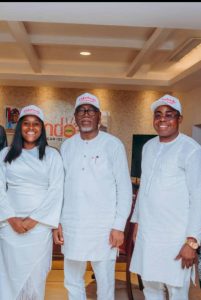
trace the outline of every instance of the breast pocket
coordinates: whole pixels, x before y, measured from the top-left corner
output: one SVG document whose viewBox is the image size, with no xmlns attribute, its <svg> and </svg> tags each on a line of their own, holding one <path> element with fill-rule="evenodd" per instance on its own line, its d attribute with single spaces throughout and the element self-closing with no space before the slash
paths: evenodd
<svg viewBox="0 0 201 300">
<path fill-rule="evenodd" d="M 96 154 L 92 155 L 89 159 L 89 164 L 91 168 L 98 169 L 102 169 L 107 168 L 108 164 L 107 158 L 100 154 Z"/>
<path fill-rule="evenodd" d="M 89 166 L 92 172 L 98 176 L 103 176 L 104 178 L 112 176 L 112 166 L 107 156 L 99 154 L 95 154 L 94 156 L 93 154 L 89 160 Z"/>
</svg>

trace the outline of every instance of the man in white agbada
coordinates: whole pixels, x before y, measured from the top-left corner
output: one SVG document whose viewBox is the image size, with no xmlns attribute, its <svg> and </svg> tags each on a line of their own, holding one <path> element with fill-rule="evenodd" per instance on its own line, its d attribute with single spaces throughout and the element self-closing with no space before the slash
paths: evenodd
<svg viewBox="0 0 201 300">
<path fill-rule="evenodd" d="M 91 260 L 97 283 L 97 290 L 98 300 L 114 300 L 114 277 L 115 263 L 118 247 L 123 243 L 124 237 L 124 229 L 131 208 L 132 194 L 132 189 L 124 146 L 120 140 L 110 134 L 100 131 L 98 127 L 101 115 L 99 101 L 96 96 L 86 93 L 77 98 L 75 108 L 75 117 L 80 133 L 67 140 L 62 144 L 61 151 L 65 170 L 64 197 L 64 203 L 61 218 L 61 224 L 57 230 L 54 230 L 54 240 L 56 244 L 63 244 L 62 248 L 65 258 L 64 262 L 65 278 L 65 286 L 68 290 L 68 296 L 70 300 L 82 300 L 86 299 L 85 287 L 83 279 L 86 267 L 86 262 Z"/>
<path fill-rule="evenodd" d="M 52 227 L 57 229 L 61 211 L 63 195 L 63 184 L 64 174 L 62 160 L 58 151 L 48 146 L 46 138 L 43 113 L 39 107 L 32 105 L 22 108 L 16 128 L 13 141 L 10 147 L 4 148 L 0 153 L 0 300 L 43 300 L 44 296 L 46 276 L 51 267 L 52 253 Z"/>
<path fill-rule="evenodd" d="M 179 132 L 179 125 L 182 121 L 181 110 L 181 105 L 178 99 L 169 95 L 165 95 L 150 106 L 154 114 L 153 119 L 153 124 L 158 136 L 152 139 L 145 144 L 143 148 L 142 159 L 142 173 L 140 187 L 134 212 L 131 221 L 139 225 L 138 226 L 134 250 L 130 267 L 131 272 L 140 274 L 142 278 L 144 286 L 143 292 L 146 300 L 162 300 L 166 299 L 165 292 L 165 286 L 167 288 L 170 300 L 187 300 L 189 290 L 190 278 L 194 270 L 194 265 L 196 257 L 196 250 L 199 246 L 201 235 L 201 148 L 199 144 L 191 138 Z"/>
</svg>

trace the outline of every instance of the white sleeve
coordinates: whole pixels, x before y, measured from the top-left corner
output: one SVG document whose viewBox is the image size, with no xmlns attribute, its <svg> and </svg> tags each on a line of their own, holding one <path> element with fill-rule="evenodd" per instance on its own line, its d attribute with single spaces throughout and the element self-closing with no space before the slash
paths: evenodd
<svg viewBox="0 0 201 300">
<path fill-rule="evenodd" d="M 190 201 L 189 202 L 189 216 L 187 230 L 187 234 L 186 232 L 187 237 L 195 237 L 200 243 L 201 239 L 201 148 L 192 153 L 188 158 L 188 159 L 186 163 L 186 180 L 189 192 Z"/>
<path fill-rule="evenodd" d="M 15 217 L 15 212 L 8 201 L 7 197 L 6 188 L 6 182 L 5 171 L 6 173 L 5 167 L 3 162 L 4 156 L 4 151 L 3 149 L 0 153 L 0 222 L 3 222 L 12 217 Z"/>
<path fill-rule="evenodd" d="M 120 143 L 115 152 L 115 154 L 113 158 L 113 170 L 116 182 L 116 193 L 117 197 L 116 214 L 114 223 L 112 227 L 114 229 L 124 231 L 125 226 L 129 215 L 131 210 L 132 198 L 132 186 L 128 166 L 126 153 L 124 147 L 122 143 Z"/>
<path fill-rule="evenodd" d="M 62 207 L 63 199 L 63 191 L 64 173 L 62 160 L 60 154 L 55 151 L 54 151 L 53 155 L 50 156 L 49 167 L 49 186 L 47 192 L 46 198 L 42 204 L 35 210 L 31 214 L 29 217 L 39 222 L 54 228 L 57 228 L 58 226 L 59 221 Z"/>
</svg>

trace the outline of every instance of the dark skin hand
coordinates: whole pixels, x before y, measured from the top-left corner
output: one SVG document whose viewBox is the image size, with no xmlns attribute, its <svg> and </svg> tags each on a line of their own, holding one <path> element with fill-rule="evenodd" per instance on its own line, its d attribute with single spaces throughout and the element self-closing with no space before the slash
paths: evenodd
<svg viewBox="0 0 201 300">
<path fill-rule="evenodd" d="M 17 217 L 13 217 L 8 219 L 8 223 L 10 224 L 14 231 L 20 234 L 24 233 L 35 227 L 35 226 L 38 222 L 28 217 L 24 219 L 24 218 Z"/>
<path fill-rule="evenodd" d="M 181 249 L 178 255 L 176 256 L 175 260 L 177 260 L 181 259 L 181 263 L 182 269 L 191 267 L 196 263 L 197 257 L 196 250 L 192 249 L 188 244 L 184 244 Z"/>
<path fill-rule="evenodd" d="M 31 217 L 28 217 L 24 219 L 23 222 L 23 227 L 24 227 L 26 231 L 28 231 L 35 227 L 36 225 L 37 223 L 38 225 L 38 221 L 35 220 L 30 218 Z"/>
<path fill-rule="evenodd" d="M 11 217 L 13 218 L 10 218 L 7 220 L 8 222 L 11 226 L 14 231 L 20 234 L 23 233 L 27 232 L 26 231 L 26 230 L 23 226 L 23 218 L 15 217 Z"/>
<path fill-rule="evenodd" d="M 124 240 L 124 232 L 119 230 L 112 229 L 110 233 L 109 242 L 111 246 L 111 248 L 117 247 L 115 248 L 117 248 L 123 244 Z"/>
<path fill-rule="evenodd" d="M 54 229 L 53 231 L 53 235 L 54 243 L 58 245 L 63 245 L 64 243 L 63 235 L 62 231 L 62 227 L 61 224 L 59 224 L 58 229 Z"/>
</svg>

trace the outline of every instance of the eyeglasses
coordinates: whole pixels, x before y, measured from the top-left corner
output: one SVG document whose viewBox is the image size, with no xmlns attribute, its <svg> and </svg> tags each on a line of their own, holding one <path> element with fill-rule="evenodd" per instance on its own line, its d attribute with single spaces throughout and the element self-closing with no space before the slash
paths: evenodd
<svg viewBox="0 0 201 300">
<path fill-rule="evenodd" d="M 154 115 L 154 119 L 157 120 L 159 120 L 163 118 L 164 119 L 167 121 L 173 120 L 174 119 L 180 116 L 180 115 L 179 113 L 169 112 L 164 115 L 158 112 L 157 111 Z"/>
<path fill-rule="evenodd" d="M 98 112 L 98 109 L 92 108 L 87 109 L 81 108 L 79 110 L 79 107 L 76 111 L 77 116 L 78 116 L 80 117 L 85 115 L 86 113 L 90 116 L 95 116 L 96 112 Z"/>
</svg>

